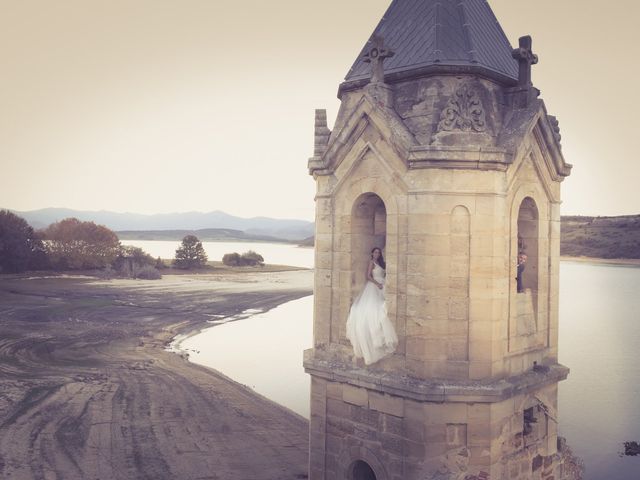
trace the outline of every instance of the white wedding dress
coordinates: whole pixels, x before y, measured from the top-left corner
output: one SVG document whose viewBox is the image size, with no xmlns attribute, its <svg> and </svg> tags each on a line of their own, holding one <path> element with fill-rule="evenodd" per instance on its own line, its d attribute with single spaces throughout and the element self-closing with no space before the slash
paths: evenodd
<svg viewBox="0 0 640 480">
<path fill-rule="evenodd" d="M 362 291 L 352 304 L 346 326 L 347 336 L 353 347 L 355 356 L 364 359 L 365 364 L 369 365 L 394 352 L 398 342 L 397 336 L 393 326 L 388 318 L 384 295 L 384 290 L 368 280 Z M 372 275 L 375 281 L 384 285 L 385 277 L 385 271 L 380 265 L 374 264 Z"/>
</svg>

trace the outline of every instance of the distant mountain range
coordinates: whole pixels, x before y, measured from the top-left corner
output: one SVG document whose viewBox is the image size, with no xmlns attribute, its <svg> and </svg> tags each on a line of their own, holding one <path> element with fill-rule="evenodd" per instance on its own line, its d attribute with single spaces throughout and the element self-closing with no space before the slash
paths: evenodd
<svg viewBox="0 0 640 480">
<path fill-rule="evenodd" d="M 37 229 L 45 228 L 52 223 L 71 217 L 84 221 L 92 221 L 116 231 L 127 231 L 128 236 L 133 231 L 143 231 L 148 234 L 157 230 L 190 231 L 209 229 L 217 229 L 238 230 L 246 234 L 242 239 L 248 239 L 252 237 L 292 240 L 302 240 L 314 234 L 314 223 L 309 221 L 290 219 L 277 219 L 265 217 L 244 218 L 233 216 L 221 211 L 204 212 L 192 212 L 148 215 L 131 213 L 121 213 L 106 211 L 84 211 L 60 208 L 48 208 L 32 211 L 12 211 L 23 218 L 33 227 Z M 225 238 L 237 238 L 230 235 Z M 219 234 L 225 236 L 224 232 Z"/>
</svg>

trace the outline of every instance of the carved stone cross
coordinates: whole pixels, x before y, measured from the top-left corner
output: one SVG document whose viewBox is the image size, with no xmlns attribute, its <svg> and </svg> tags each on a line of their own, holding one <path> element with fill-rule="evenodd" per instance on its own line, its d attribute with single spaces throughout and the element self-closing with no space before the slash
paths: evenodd
<svg viewBox="0 0 640 480">
<path fill-rule="evenodd" d="M 383 41 L 382 37 L 374 35 L 372 39 L 370 50 L 364 55 L 364 62 L 371 63 L 371 83 L 384 83 L 384 74 L 383 61 L 387 58 L 391 57 L 396 53 L 384 47 Z"/>
<path fill-rule="evenodd" d="M 538 56 L 532 53 L 532 40 L 531 36 L 524 36 L 519 38 L 519 48 L 512 50 L 512 57 L 518 61 L 519 65 L 519 75 L 518 84 L 521 86 L 532 86 L 531 77 L 531 65 L 538 63 Z"/>
</svg>

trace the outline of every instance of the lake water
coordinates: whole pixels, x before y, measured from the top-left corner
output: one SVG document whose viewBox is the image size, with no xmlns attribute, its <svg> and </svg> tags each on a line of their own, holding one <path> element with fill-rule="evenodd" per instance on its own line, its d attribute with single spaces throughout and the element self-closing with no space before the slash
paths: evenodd
<svg viewBox="0 0 640 480">
<path fill-rule="evenodd" d="M 240 254 L 252 250 L 262 255 L 267 264 L 285 265 L 312 268 L 314 260 L 314 250 L 310 247 L 302 247 L 292 244 L 257 242 L 205 242 L 201 242 L 210 261 L 221 261 L 224 254 L 236 252 Z M 136 240 L 121 240 L 122 245 L 131 245 L 142 248 L 146 252 L 155 258 L 174 259 L 176 249 L 180 247 L 182 241 Z"/>
<path fill-rule="evenodd" d="M 308 418 L 309 414 L 309 403 L 310 381 L 302 366 L 302 351 L 313 346 L 312 314 L 313 310 L 313 296 L 308 296 L 303 298 L 283 304 L 267 312 L 250 315 L 245 318 L 234 318 L 185 339 L 176 338 L 177 348 L 188 353 L 191 361 L 214 368 L 242 384 Z"/>
<path fill-rule="evenodd" d="M 640 441 L 640 268 L 567 262 L 561 262 L 560 275 L 560 320 L 559 361 L 572 369 L 568 379 L 559 384 L 559 429 L 577 455 L 583 459 L 587 468 L 585 480 L 629 480 L 640 479 L 640 456 L 632 457 L 621 456 L 624 441 Z"/>
<path fill-rule="evenodd" d="M 559 385 L 559 430 L 577 455 L 583 459 L 587 468 L 585 480 L 625 480 L 640 479 L 640 457 L 621 457 L 624 441 L 640 441 L 640 268 L 568 262 L 560 262 L 560 362 L 572 369 L 569 378 Z M 254 315 L 240 321 L 231 321 L 206 330 L 181 342 L 181 348 L 189 351 L 192 361 L 212 367 L 306 417 L 309 413 L 309 379 L 302 367 L 302 351 L 312 345 L 312 316 L 313 304 L 311 296 L 279 306 L 268 312 Z"/>
</svg>

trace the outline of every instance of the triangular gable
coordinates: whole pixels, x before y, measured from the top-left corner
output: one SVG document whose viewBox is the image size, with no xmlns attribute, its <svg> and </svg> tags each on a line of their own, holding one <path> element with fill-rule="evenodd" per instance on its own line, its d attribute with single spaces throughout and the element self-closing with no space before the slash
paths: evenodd
<svg viewBox="0 0 640 480">
<path fill-rule="evenodd" d="M 363 95 L 361 99 L 343 124 L 339 131 L 333 131 L 326 149 L 321 159 L 323 168 L 326 174 L 336 170 L 342 161 L 348 154 L 368 126 L 379 132 L 380 136 L 385 139 L 394 150 L 399 158 L 406 162 L 410 148 L 418 144 L 415 138 L 394 110 L 382 107 L 376 107 L 367 96 Z"/>
<path fill-rule="evenodd" d="M 552 180 L 559 181 L 570 174 L 572 166 L 564 161 L 559 140 L 559 134 L 548 115 L 542 100 L 538 100 L 527 109 L 515 111 L 503 129 L 498 140 L 498 145 L 513 153 L 513 158 L 518 159 L 528 154 L 524 150 L 526 144 L 525 139 L 529 136 L 533 136 L 539 148 L 547 169 Z"/>
</svg>

